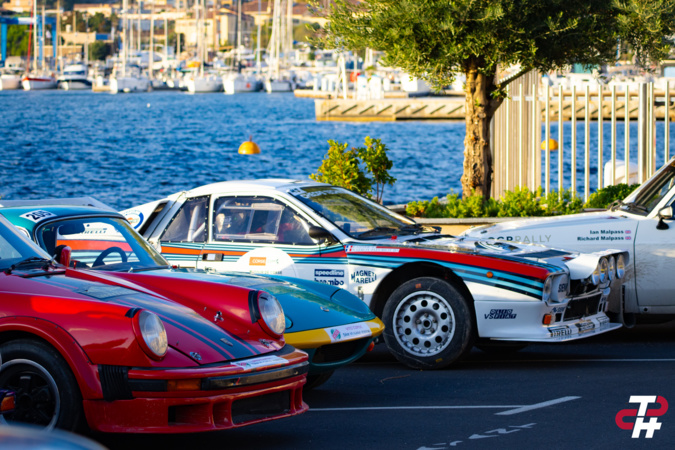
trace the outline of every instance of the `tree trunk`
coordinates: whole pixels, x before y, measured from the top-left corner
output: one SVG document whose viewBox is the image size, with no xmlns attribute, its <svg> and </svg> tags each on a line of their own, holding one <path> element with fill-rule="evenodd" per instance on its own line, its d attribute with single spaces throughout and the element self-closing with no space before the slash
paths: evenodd
<svg viewBox="0 0 675 450">
<path fill-rule="evenodd" d="M 463 170 L 463 174 L 461 178 L 463 197 L 468 198 L 473 192 L 487 198 L 491 197 L 491 187 L 493 171 L 492 166 L 492 155 L 490 145 L 490 122 L 496 109 L 501 103 L 500 99 L 491 98 L 491 94 L 497 89 L 494 83 L 494 74 L 488 76 L 479 72 L 478 68 L 482 65 L 480 61 L 473 61 L 469 64 L 466 74 L 465 100 L 466 104 L 466 131 Z"/>
</svg>

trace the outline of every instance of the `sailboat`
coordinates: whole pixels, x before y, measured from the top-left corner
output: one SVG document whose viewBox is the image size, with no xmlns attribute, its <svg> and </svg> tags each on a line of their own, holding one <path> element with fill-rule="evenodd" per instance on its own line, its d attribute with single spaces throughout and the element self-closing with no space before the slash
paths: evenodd
<svg viewBox="0 0 675 450">
<path fill-rule="evenodd" d="M 21 82 L 22 76 L 25 71 L 23 68 L 23 63 L 20 57 L 16 56 L 9 56 L 5 62 L 5 67 L 0 70 L 0 90 L 15 90 L 22 89 Z"/>
<path fill-rule="evenodd" d="M 279 92 L 291 92 L 294 88 L 294 84 L 289 71 L 282 72 L 281 68 L 282 58 L 282 54 L 285 63 L 292 48 L 292 21 L 291 17 L 292 7 L 292 0 L 275 0 L 273 14 L 272 31 L 268 51 L 268 72 L 264 83 L 265 89 L 268 93 Z M 287 6 L 287 13 L 283 15 L 283 6 Z"/>
<path fill-rule="evenodd" d="M 195 1 L 195 13 L 197 18 L 196 22 L 197 32 L 197 50 L 199 61 L 199 70 L 186 78 L 185 82 L 188 92 L 193 93 L 204 93 L 219 92 L 223 87 L 221 77 L 215 74 L 205 73 L 204 67 L 206 47 L 204 41 L 204 36 L 205 32 L 204 21 L 206 14 L 205 1 L 201 0 L 201 5 Z"/>
<path fill-rule="evenodd" d="M 31 26 L 33 34 L 29 34 L 29 54 L 27 59 L 28 63 L 27 70 L 21 81 L 22 86 L 24 90 L 34 90 L 55 89 L 57 86 L 57 81 L 54 74 L 47 70 L 43 51 L 44 45 L 44 5 L 42 15 L 42 24 L 38 23 L 37 8 L 37 0 L 33 0 L 32 11 L 32 22 Z M 33 58 L 33 65 L 34 69 L 30 71 L 30 56 L 31 46 L 30 41 L 31 37 L 33 41 L 32 49 L 34 53 Z M 40 64 L 38 68 L 38 60 L 37 49 L 40 49 Z M 52 30 L 56 33 L 58 31 Z"/>
<path fill-rule="evenodd" d="M 231 94 L 251 92 L 256 92 L 261 90 L 262 86 L 262 82 L 256 74 L 246 73 L 242 72 L 241 67 L 242 52 L 243 48 L 242 41 L 242 21 L 241 17 L 242 1 L 238 0 L 237 5 L 236 38 L 236 45 L 233 51 L 233 58 L 235 69 L 234 71 L 227 73 L 223 76 L 223 89 L 226 94 Z M 258 31 L 258 36 L 261 34 Z"/>
<path fill-rule="evenodd" d="M 129 27 L 128 12 L 128 0 L 123 0 L 123 21 L 122 44 L 123 44 L 121 61 L 117 62 L 114 67 L 110 79 L 110 89 L 111 93 L 122 93 L 146 92 L 151 89 L 150 80 L 142 71 L 140 66 L 129 63 L 130 39 L 128 32 Z"/>
</svg>

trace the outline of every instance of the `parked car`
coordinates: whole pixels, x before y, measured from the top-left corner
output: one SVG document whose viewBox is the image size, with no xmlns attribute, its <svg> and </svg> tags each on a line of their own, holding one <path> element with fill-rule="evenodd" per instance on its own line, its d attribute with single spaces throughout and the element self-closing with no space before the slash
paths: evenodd
<svg viewBox="0 0 675 450">
<path fill-rule="evenodd" d="M 60 253 L 65 265 L 55 264 L 51 258 L 4 218 L 0 216 L 0 353 L 3 363 L 0 373 L 0 388 L 14 391 L 17 399 L 14 411 L 3 415 L 8 423 L 28 423 L 48 428 L 79 429 L 85 422 L 93 431 L 137 433 L 161 432 L 170 433 L 221 430 L 299 414 L 308 410 L 301 397 L 308 364 L 307 354 L 284 343 L 284 316 L 278 301 L 266 292 L 238 287 L 225 288 L 198 281 L 162 279 L 167 292 L 177 292 L 167 297 L 128 281 L 98 272 L 67 268 L 70 250 L 66 248 Z M 191 298 L 200 309 L 191 309 L 173 299 Z M 222 320 L 213 317 L 217 307 Z"/>
<path fill-rule="evenodd" d="M 468 230 L 464 235 L 477 238 L 492 238 L 513 242 L 537 242 L 548 246 L 578 251 L 594 251 L 610 247 L 623 250 L 630 254 L 631 264 L 626 265 L 625 300 L 611 303 L 609 309 L 629 324 L 633 323 L 637 315 L 675 315 L 675 276 L 675 227 L 673 221 L 675 198 L 675 158 L 673 158 L 624 200 L 613 205 L 606 211 L 543 218 L 514 220 Z"/>
<path fill-rule="evenodd" d="M 414 368 L 441 368 L 454 363 L 477 343 L 484 349 L 498 341 L 520 346 L 522 342 L 561 342 L 585 337 L 616 329 L 620 324 L 611 324 L 605 312 L 611 282 L 615 292 L 620 290 L 622 272 L 608 271 L 611 261 L 626 261 L 627 252 L 605 251 L 581 255 L 535 247 L 444 236 L 435 229 L 424 227 L 374 202 L 341 188 L 309 181 L 281 180 L 261 180 L 211 184 L 124 211 L 125 217 L 154 245 L 160 246 L 165 257 L 173 264 L 216 270 L 286 275 L 316 281 L 346 289 L 360 297 L 385 323 L 384 339 L 389 349 L 402 362 Z"/>
<path fill-rule="evenodd" d="M 143 286 L 167 296 L 181 292 L 185 299 L 179 301 L 196 310 L 201 308 L 190 295 L 190 281 L 199 281 L 224 285 L 223 299 L 228 294 L 229 284 L 268 292 L 276 297 L 282 305 L 286 320 L 285 341 L 290 344 L 307 352 L 311 358 L 305 389 L 316 387 L 327 381 L 335 370 L 356 360 L 373 347 L 374 340 L 383 332 L 383 324 L 356 296 L 337 287 L 304 280 L 278 276 L 263 276 L 238 273 L 224 274 L 207 273 L 203 270 L 171 268 L 163 257 L 129 226 L 123 216 L 100 203 L 86 199 L 41 201 L 29 201 L 30 205 L 0 208 L 0 213 L 50 254 L 58 254 L 57 248 L 67 245 L 72 249 L 71 262 L 75 267 L 103 271 Z M 185 280 L 187 290 L 175 291 L 175 283 L 164 284 L 167 278 L 178 281 Z M 76 206 L 77 204 L 95 203 L 99 208 Z M 216 309 L 221 311 L 228 306 L 224 304 Z M 5 202 L 17 205 L 21 201 Z M 58 205 L 67 201 L 73 205 Z"/>
<path fill-rule="evenodd" d="M 80 435 L 60 430 L 53 429 L 49 430 L 33 426 L 21 425 L 0 425 L 0 447 L 3 450 L 106 450 L 106 447 L 90 439 Z"/>
</svg>

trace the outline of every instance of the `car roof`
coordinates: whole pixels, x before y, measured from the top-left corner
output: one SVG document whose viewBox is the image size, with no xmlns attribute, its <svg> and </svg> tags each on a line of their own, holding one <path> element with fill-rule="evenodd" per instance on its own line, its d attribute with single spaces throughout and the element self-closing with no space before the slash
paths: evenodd
<svg viewBox="0 0 675 450">
<path fill-rule="evenodd" d="M 44 219 L 73 217 L 73 216 L 110 215 L 116 216 L 123 218 L 121 214 L 110 208 L 101 208 L 89 206 L 55 205 L 40 203 L 28 206 L 5 207 L 3 201 L 3 207 L 0 207 L 0 213 L 8 219 L 13 224 L 24 228 L 30 231 L 43 221 L 34 221 L 21 216 L 37 210 L 46 210 L 54 215 Z"/>
<path fill-rule="evenodd" d="M 247 180 L 227 181 L 214 183 L 198 187 L 187 192 L 191 196 L 207 195 L 216 192 L 248 191 L 252 190 L 275 191 L 280 191 L 285 192 L 293 188 L 309 186 L 329 186 L 329 185 L 309 180 L 281 179 L 262 179 L 258 180 Z"/>
</svg>

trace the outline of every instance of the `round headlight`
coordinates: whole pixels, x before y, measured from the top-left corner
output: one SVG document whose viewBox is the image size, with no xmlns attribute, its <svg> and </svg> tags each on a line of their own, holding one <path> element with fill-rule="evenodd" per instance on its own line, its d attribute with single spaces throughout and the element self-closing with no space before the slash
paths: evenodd
<svg viewBox="0 0 675 450">
<path fill-rule="evenodd" d="M 155 314 L 146 310 L 142 310 L 137 316 L 137 323 L 138 331 L 142 340 L 142 347 L 147 354 L 154 359 L 161 359 L 166 355 L 168 348 L 168 341 L 165 328 L 160 318 Z"/>
<path fill-rule="evenodd" d="M 280 336 L 284 333 L 286 326 L 286 321 L 284 313 L 280 303 L 274 296 L 264 291 L 260 291 L 258 297 L 258 311 L 261 319 L 264 326 L 270 334 Z"/>
<path fill-rule="evenodd" d="M 590 282 L 594 285 L 598 285 L 600 280 L 600 270 L 599 263 L 594 270 L 590 277 Z"/>
<path fill-rule="evenodd" d="M 600 283 L 604 283 L 609 279 L 608 268 L 608 262 L 606 258 L 601 258 L 599 265 L 599 272 L 600 270 L 599 277 Z"/>
<path fill-rule="evenodd" d="M 609 280 L 613 280 L 616 276 L 616 262 L 615 257 L 611 256 L 608 259 L 608 274 Z"/>
<path fill-rule="evenodd" d="M 616 261 L 616 270 L 617 278 L 621 279 L 624 277 L 625 273 L 625 260 L 623 254 L 619 254 Z"/>
<path fill-rule="evenodd" d="M 548 277 L 545 282 L 544 285 L 542 293 L 542 300 L 546 302 L 550 299 L 551 295 L 552 287 L 552 277 Z"/>
</svg>

